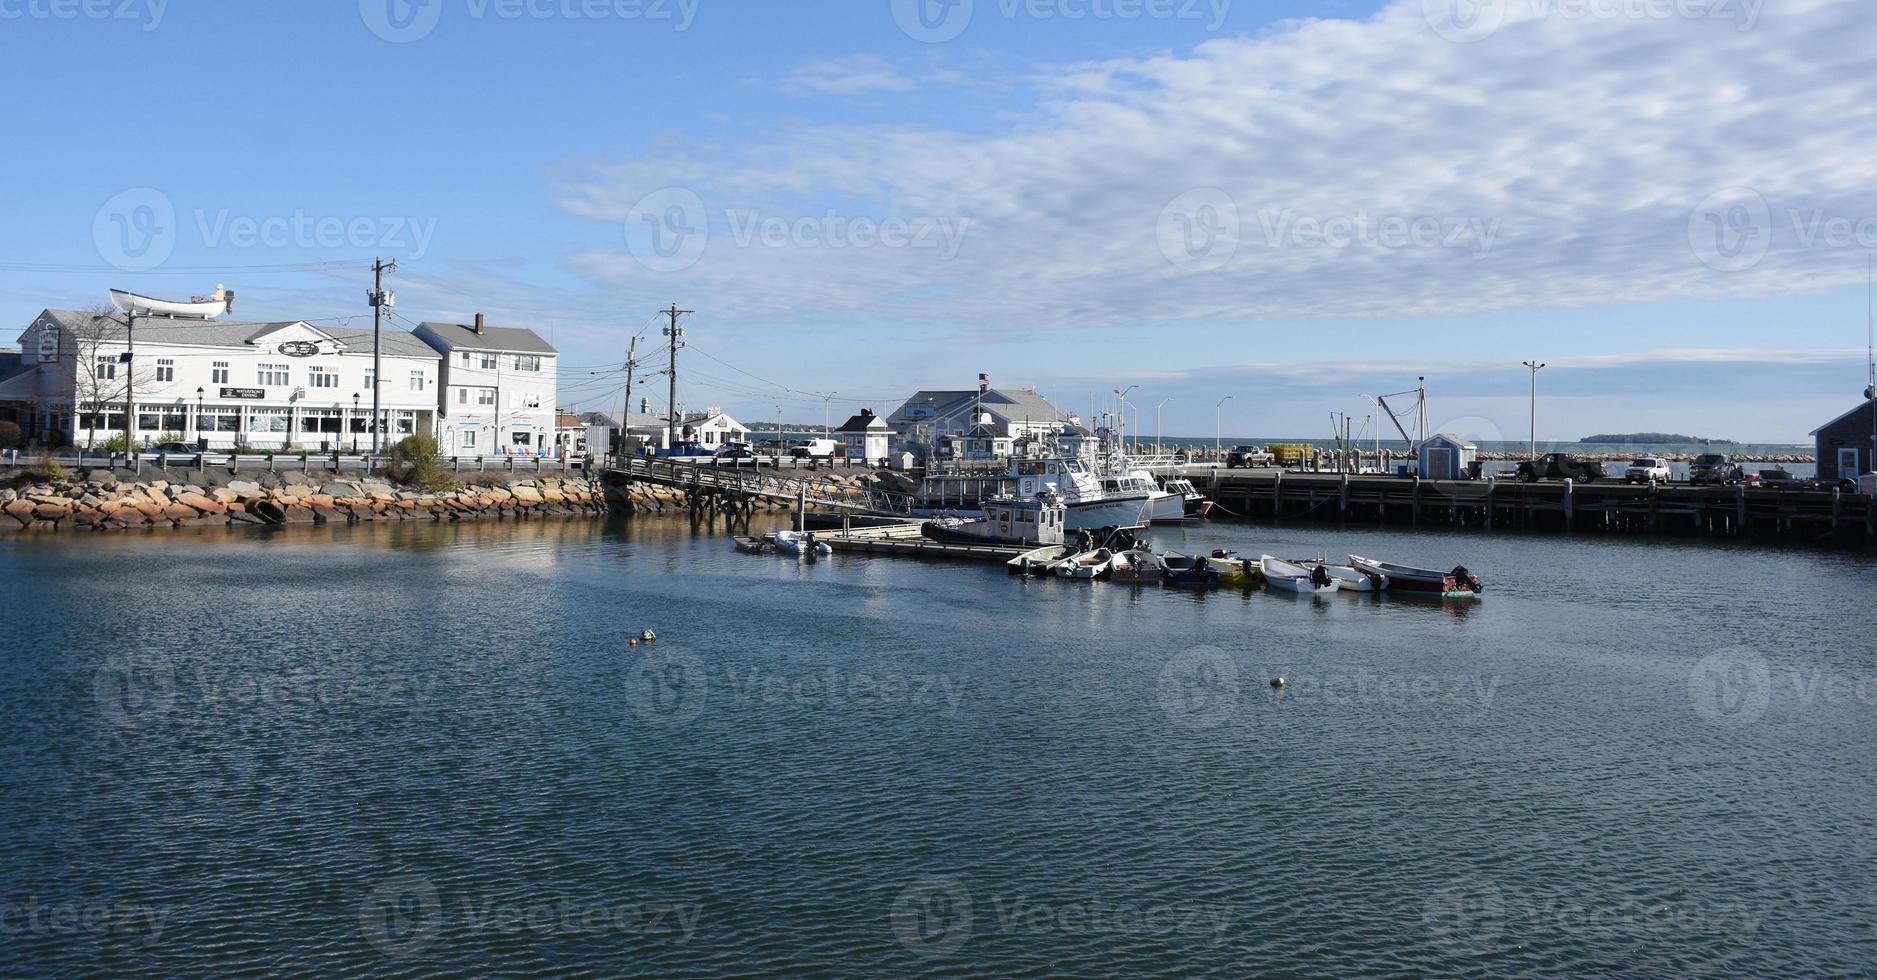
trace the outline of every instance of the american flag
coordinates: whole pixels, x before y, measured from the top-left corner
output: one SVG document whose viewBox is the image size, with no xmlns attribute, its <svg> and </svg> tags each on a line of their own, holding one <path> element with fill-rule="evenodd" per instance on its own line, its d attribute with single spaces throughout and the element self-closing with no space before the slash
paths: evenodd
<svg viewBox="0 0 1877 980">
<path fill-rule="evenodd" d="M 988 375 L 984 373 L 979 373 L 979 387 L 980 393 L 988 392 L 989 382 Z"/>
</svg>

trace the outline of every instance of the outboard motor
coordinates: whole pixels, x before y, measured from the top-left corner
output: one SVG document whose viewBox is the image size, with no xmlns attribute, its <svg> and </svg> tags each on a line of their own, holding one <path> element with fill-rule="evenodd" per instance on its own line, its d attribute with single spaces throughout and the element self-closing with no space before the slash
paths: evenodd
<svg viewBox="0 0 1877 980">
<path fill-rule="evenodd" d="M 1449 574 L 1454 582 L 1463 585 L 1476 594 L 1483 592 L 1483 585 L 1477 576 L 1473 575 L 1464 565 L 1457 565 Z"/>
<path fill-rule="evenodd" d="M 1321 564 L 1313 567 L 1310 577 L 1312 584 L 1320 588 L 1327 586 L 1331 583 L 1331 577 Z"/>
</svg>

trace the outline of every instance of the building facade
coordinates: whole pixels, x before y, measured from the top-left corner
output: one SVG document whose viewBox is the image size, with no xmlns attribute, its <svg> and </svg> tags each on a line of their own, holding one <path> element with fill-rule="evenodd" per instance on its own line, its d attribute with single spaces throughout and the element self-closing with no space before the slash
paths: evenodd
<svg viewBox="0 0 1877 980">
<path fill-rule="evenodd" d="M 714 451 L 728 444 L 748 442 L 751 430 L 716 407 L 710 407 L 702 412 L 685 412 L 681 405 L 677 440 L 680 444 L 689 443 Z M 666 439 L 670 429 L 670 421 L 666 416 L 649 413 L 649 404 L 641 402 L 641 411 L 629 413 L 626 434 L 637 439 L 640 445 L 661 450 L 670 449 Z"/>
<path fill-rule="evenodd" d="M 558 351 L 529 329 L 488 326 L 480 313 L 470 325 L 424 321 L 413 333 L 416 339 L 430 346 L 441 356 L 441 397 L 438 404 L 437 437 L 441 453 L 460 456 L 552 455 L 556 452 L 557 370 Z"/>
<path fill-rule="evenodd" d="M 904 447 L 923 457 L 933 455 L 949 436 L 963 436 L 982 423 L 995 430 L 999 436 L 1014 440 L 1029 438 L 1053 439 L 1068 417 L 1034 390 L 989 388 L 985 390 L 919 391 L 886 418 L 887 428 L 898 434 Z"/>
<path fill-rule="evenodd" d="M 889 454 L 892 432 L 884 419 L 878 416 L 870 409 L 863 410 L 842 424 L 835 433 L 841 443 L 846 458 L 871 464 L 884 461 Z"/>
<path fill-rule="evenodd" d="M 251 322 L 138 315 L 129 323 L 124 314 L 47 309 L 20 336 L 25 369 L 7 380 L 0 398 L 13 406 L 29 439 L 97 447 L 124 433 L 127 403 L 135 408 L 133 442 L 139 447 L 162 441 L 204 442 L 211 448 L 370 450 L 373 383 L 381 381 L 379 425 L 388 442 L 433 428 L 437 414 L 438 354 L 403 331 L 385 331 L 381 380 L 373 376 L 372 331 L 317 326 L 305 321 Z"/>
<path fill-rule="evenodd" d="M 1877 399 L 1868 399 L 1813 432 L 1817 473 L 1821 480 L 1854 480 L 1873 471 L 1873 443 L 1877 438 Z"/>
</svg>

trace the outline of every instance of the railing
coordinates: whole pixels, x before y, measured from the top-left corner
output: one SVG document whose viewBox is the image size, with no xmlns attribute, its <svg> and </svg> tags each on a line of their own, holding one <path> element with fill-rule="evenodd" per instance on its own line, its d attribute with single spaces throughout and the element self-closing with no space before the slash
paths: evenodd
<svg viewBox="0 0 1877 980">
<path fill-rule="evenodd" d="M 868 488 L 833 488 L 814 480 L 783 477 L 772 471 L 765 473 L 760 468 L 721 466 L 706 460 L 690 462 L 677 459 L 631 455 L 622 457 L 609 457 L 605 464 L 611 470 L 632 477 L 684 487 L 700 487 L 787 500 L 803 499 L 819 506 L 858 510 L 893 516 L 910 516 L 913 498 L 907 494 Z"/>
<path fill-rule="evenodd" d="M 268 471 L 325 469 L 377 472 L 385 468 L 386 456 L 366 453 L 267 453 L 239 454 L 208 452 L 170 453 L 139 452 L 135 453 L 70 451 L 54 452 L 7 450 L 0 457 L 7 466 L 32 465 L 44 458 L 73 469 L 100 468 L 121 468 L 140 473 L 145 464 L 160 468 L 185 467 L 200 471 L 212 466 L 235 472 L 264 469 Z M 553 457 L 535 456 L 445 456 L 440 459 L 455 472 L 476 471 L 555 473 L 586 472 L 589 464 L 584 456 Z"/>
</svg>

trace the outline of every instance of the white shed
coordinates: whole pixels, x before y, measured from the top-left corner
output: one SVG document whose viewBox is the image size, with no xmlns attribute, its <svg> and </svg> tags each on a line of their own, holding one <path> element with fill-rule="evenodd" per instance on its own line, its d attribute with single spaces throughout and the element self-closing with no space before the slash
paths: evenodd
<svg viewBox="0 0 1877 980">
<path fill-rule="evenodd" d="M 1448 433 L 1437 433 L 1422 442 L 1419 457 L 1419 475 L 1424 479 L 1458 480 L 1470 478 L 1473 464 L 1477 458 L 1478 448 L 1476 444 L 1462 437 Z"/>
</svg>

